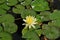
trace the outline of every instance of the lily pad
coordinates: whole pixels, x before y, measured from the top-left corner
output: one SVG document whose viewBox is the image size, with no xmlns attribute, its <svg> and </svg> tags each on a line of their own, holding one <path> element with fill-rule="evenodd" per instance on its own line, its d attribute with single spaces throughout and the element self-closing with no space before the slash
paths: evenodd
<svg viewBox="0 0 60 40">
<path fill-rule="evenodd" d="M 21 14 L 25 9 L 24 6 L 20 5 L 16 5 L 14 9 L 13 7 L 13 12 L 17 14 Z"/>
<path fill-rule="evenodd" d="M 0 0 L 0 3 L 3 3 L 7 0 Z"/>
<path fill-rule="evenodd" d="M 5 15 L 6 14 L 6 10 L 0 8 L 0 15 Z"/>
<path fill-rule="evenodd" d="M 36 16 L 36 12 L 35 11 L 30 9 L 27 9 L 21 13 L 21 17 L 24 18 L 26 18 L 24 17 L 31 15 L 29 16 L 34 16 L 35 17 Z"/>
<path fill-rule="evenodd" d="M 31 39 L 36 40 L 40 40 L 38 36 L 35 32 L 31 30 L 30 32 L 30 30 L 28 31 L 27 32 L 24 36 L 23 34 L 23 38 L 29 39 L 33 40 Z"/>
<path fill-rule="evenodd" d="M 54 39 L 58 38 L 60 33 L 59 32 L 59 31 L 56 27 L 52 26 L 45 25 L 41 26 L 43 27 L 43 35 L 44 35 L 49 39 Z"/>
<path fill-rule="evenodd" d="M 12 23 L 4 23 L 3 27 L 4 25 L 4 31 L 11 33 L 15 33 L 16 32 L 18 28 L 16 24 Z"/>
<path fill-rule="evenodd" d="M 1 39 L 0 37 L 0 40 L 12 40 L 12 36 L 8 33 L 4 32 L 1 32 L 0 35 Z"/>
<path fill-rule="evenodd" d="M 34 0 L 31 4 L 32 9 L 36 11 L 42 11 L 49 10 L 48 2 L 45 0 Z"/>
<path fill-rule="evenodd" d="M 4 14 L 6 15 L 2 15 L 0 18 L 0 23 L 10 23 L 14 22 L 14 17 L 13 16 L 9 14 Z"/>
<path fill-rule="evenodd" d="M 7 5 L 12 6 L 17 4 L 17 0 L 7 0 Z"/>
<path fill-rule="evenodd" d="M 7 10 L 11 9 L 10 8 L 6 3 L 4 3 L 0 5 L 0 8 Z"/>
</svg>

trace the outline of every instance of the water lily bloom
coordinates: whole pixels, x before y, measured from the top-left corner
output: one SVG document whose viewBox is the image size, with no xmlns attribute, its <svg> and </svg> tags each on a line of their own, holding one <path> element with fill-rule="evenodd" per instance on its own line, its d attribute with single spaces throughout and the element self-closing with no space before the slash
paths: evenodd
<svg viewBox="0 0 60 40">
<path fill-rule="evenodd" d="M 26 28 L 28 27 L 31 28 L 31 27 L 35 28 L 35 26 L 33 25 L 37 24 L 37 19 L 35 17 L 28 15 L 30 16 L 25 17 L 27 18 L 22 20 L 26 23 L 23 24 L 27 27 Z"/>
</svg>

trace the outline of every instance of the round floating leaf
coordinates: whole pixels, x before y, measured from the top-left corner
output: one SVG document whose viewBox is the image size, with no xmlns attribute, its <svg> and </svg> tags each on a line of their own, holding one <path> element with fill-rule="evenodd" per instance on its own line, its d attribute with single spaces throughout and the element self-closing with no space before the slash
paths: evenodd
<svg viewBox="0 0 60 40">
<path fill-rule="evenodd" d="M 0 8 L 0 15 L 5 15 L 6 13 L 6 11 Z"/>
<path fill-rule="evenodd" d="M 1 3 L 0 8 L 7 10 L 11 9 L 10 8 L 9 5 L 8 7 L 6 3 L 3 4 L 2 5 Z"/>
<path fill-rule="evenodd" d="M 17 0 L 7 0 L 7 5 L 12 6 L 17 4 Z"/>
<path fill-rule="evenodd" d="M 12 36 L 8 33 L 5 32 L 1 32 L 0 35 L 0 40 L 12 40 Z"/>
<path fill-rule="evenodd" d="M 53 26 L 44 25 L 43 28 L 43 34 L 49 39 L 55 39 L 59 37 L 59 30 Z"/>
<path fill-rule="evenodd" d="M 42 11 L 49 10 L 48 2 L 45 0 L 34 0 L 31 4 L 32 9 L 34 9 L 36 11 Z"/>
<path fill-rule="evenodd" d="M 23 13 L 21 13 L 22 18 L 26 18 L 25 17 L 30 15 L 35 17 L 36 16 L 36 12 L 32 10 L 28 9 L 27 8 L 24 12 L 23 10 Z"/>
<path fill-rule="evenodd" d="M 37 25 L 36 24 L 35 29 L 31 28 L 30 30 L 34 30 L 36 32 L 37 35 L 38 33 L 38 36 L 41 36 L 42 30 L 41 30 L 39 25 Z M 22 31 L 22 35 L 24 36 L 29 30 L 28 28 L 24 28 Z"/>
<path fill-rule="evenodd" d="M 15 7 L 17 8 L 13 8 L 13 12 L 16 13 L 20 14 L 21 13 L 25 10 L 24 6 L 20 5 L 16 5 Z"/>
<path fill-rule="evenodd" d="M 7 0 L 0 0 L 0 3 L 2 3 L 6 1 Z"/>
<path fill-rule="evenodd" d="M 50 19 L 55 20 L 55 19 L 59 19 L 60 21 L 60 11 L 59 10 L 55 10 L 50 16 Z"/>
<path fill-rule="evenodd" d="M 53 20 L 50 24 L 55 26 L 56 27 L 60 28 L 60 20 Z"/>
<path fill-rule="evenodd" d="M 10 23 L 14 22 L 14 17 L 13 16 L 9 14 L 4 14 L 6 15 L 2 15 L 0 18 L 0 22 L 4 23 L 5 22 Z"/>
<path fill-rule="evenodd" d="M 40 13 L 41 19 L 43 21 L 49 21 L 50 19 L 50 15 L 51 13 L 47 11 L 44 11 Z"/>
<path fill-rule="evenodd" d="M 30 38 L 34 40 L 40 40 L 38 36 L 34 31 L 30 30 L 23 36 L 25 38 L 29 38 L 30 40 Z"/>
<path fill-rule="evenodd" d="M 17 29 L 18 29 L 16 24 L 12 23 L 4 23 L 3 27 L 4 25 L 4 31 L 11 33 L 13 33 L 17 31 Z"/>
</svg>

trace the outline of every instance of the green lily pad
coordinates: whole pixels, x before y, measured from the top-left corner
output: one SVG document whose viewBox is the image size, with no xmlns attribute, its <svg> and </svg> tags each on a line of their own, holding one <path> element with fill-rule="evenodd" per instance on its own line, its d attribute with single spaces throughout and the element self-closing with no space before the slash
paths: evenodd
<svg viewBox="0 0 60 40">
<path fill-rule="evenodd" d="M 16 32 L 18 28 L 16 24 L 12 23 L 4 23 L 3 27 L 4 25 L 4 31 L 11 33 L 15 33 Z"/>
<path fill-rule="evenodd" d="M 6 3 L 4 3 L 0 5 L 0 8 L 7 10 L 11 9 L 10 8 Z"/>
<path fill-rule="evenodd" d="M 7 0 L 7 5 L 12 6 L 17 4 L 17 0 Z"/>
<path fill-rule="evenodd" d="M 40 40 L 38 36 L 34 31 L 30 30 L 28 31 L 27 32 L 24 36 L 23 34 L 23 38 L 34 40 Z"/>
<path fill-rule="evenodd" d="M 0 8 L 0 15 L 5 15 L 6 13 L 6 11 Z"/>
<path fill-rule="evenodd" d="M 0 35 L 1 39 L 0 37 L 0 40 L 12 40 L 12 36 L 8 33 L 4 32 L 1 32 Z"/>
<path fill-rule="evenodd" d="M 59 32 L 59 31 L 56 27 L 52 26 L 45 25 L 41 26 L 43 27 L 43 35 L 44 35 L 49 39 L 54 39 L 58 38 L 60 33 Z"/>
<path fill-rule="evenodd" d="M 24 6 L 20 5 L 16 5 L 15 7 L 17 8 L 13 8 L 13 12 L 17 14 L 21 14 L 25 9 Z"/>
<path fill-rule="evenodd" d="M 0 18 L 0 23 L 10 23 L 14 22 L 14 17 L 13 16 L 9 14 L 4 14 L 6 15 L 2 15 Z"/>
<path fill-rule="evenodd" d="M 0 0 L 0 3 L 3 3 L 7 0 Z"/>
<path fill-rule="evenodd" d="M 53 21 L 49 23 L 49 25 L 53 25 L 58 28 L 60 28 L 60 20 L 53 20 Z"/>
<path fill-rule="evenodd" d="M 26 18 L 24 17 L 31 15 L 29 16 L 34 16 L 35 17 L 36 16 L 36 12 L 30 9 L 27 9 L 21 13 L 21 17 L 24 18 Z"/>
<path fill-rule="evenodd" d="M 42 11 L 49 10 L 48 2 L 45 0 L 34 0 L 31 4 L 32 9 L 34 9 L 36 11 Z"/>
<path fill-rule="evenodd" d="M 60 11 L 58 10 L 54 10 L 54 11 L 50 16 L 51 21 L 52 20 L 56 20 L 56 19 L 60 20 Z"/>
<path fill-rule="evenodd" d="M 36 29 L 38 30 L 35 30 L 39 37 L 40 35 L 41 37 L 42 31 L 41 29 L 40 29 Z"/>
<path fill-rule="evenodd" d="M 36 15 L 37 21 L 38 23 L 42 22 L 41 17 L 40 15 Z"/>
<path fill-rule="evenodd" d="M 43 21 L 49 21 L 50 19 L 50 14 L 52 14 L 48 11 L 44 11 L 40 13 L 41 19 Z"/>
<path fill-rule="evenodd" d="M 24 27 L 24 29 L 22 31 L 22 35 L 25 35 L 28 30 L 29 29 Z"/>
</svg>

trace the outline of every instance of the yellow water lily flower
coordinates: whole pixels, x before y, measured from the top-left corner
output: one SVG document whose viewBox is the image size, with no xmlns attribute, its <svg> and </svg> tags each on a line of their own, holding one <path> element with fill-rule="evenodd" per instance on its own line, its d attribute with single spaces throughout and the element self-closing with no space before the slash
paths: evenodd
<svg viewBox="0 0 60 40">
<path fill-rule="evenodd" d="M 22 20 L 26 23 L 23 24 L 26 25 L 26 29 L 27 27 L 31 28 L 31 27 L 35 28 L 35 26 L 33 25 L 37 24 L 37 19 L 35 17 L 28 15 L 30 16 L 25 17 L 27 18 Z"/>
</svg>

